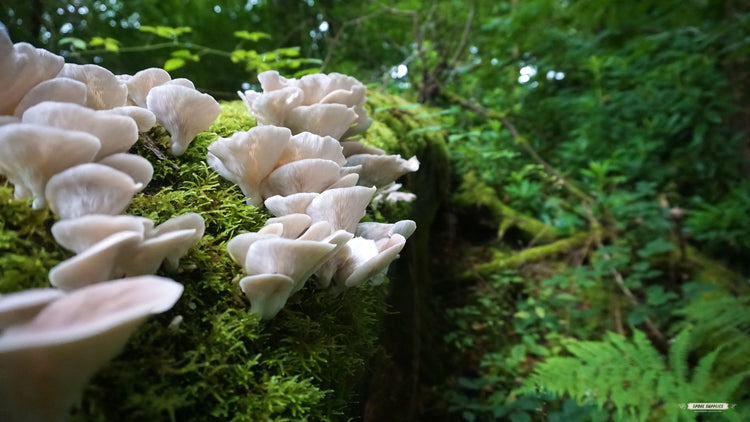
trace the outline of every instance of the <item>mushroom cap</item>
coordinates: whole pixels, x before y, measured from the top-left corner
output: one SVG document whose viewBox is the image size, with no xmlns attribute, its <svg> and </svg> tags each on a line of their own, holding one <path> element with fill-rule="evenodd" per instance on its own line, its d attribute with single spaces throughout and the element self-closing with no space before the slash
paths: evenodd
<svg viewBox="0 0 750 422">
<path fill-rule="evenodd" d="M 0 387 L 0 413 L 5 421 L 47 421 L 62 420 L 93 374 L 120 351 L 136 328 L 152 314 L 164 312 L 172 307 L 182 294 L 183 286 L 169 279 L 152 276 L 146 276 L 101 283 L 74 291 L 50 303 L 28 322 L 7 329 L 0 336 L 0 374 L 4 375 Z"/>
<path fill-rule="evenodd" d="M 271 233 L 249 232 L 240 234 L 231 239 L 227 243 L 227 250 L 233 260 L 238 264 L 244 267 L 248 252 L 251 245 L 258 240 L 279 237 L 278 234 Z"/>
<path fill-rule="evenodd" d="M 165 256 L 164 266 L 169 270 L 173 271 L 177 269 L 181 257 L 193 246 L 200 241 L 205 231 L 205 220 L 200 214 L 192 212 L 174 217 L 155 227 L 152 234 L 154 236 L 160 237 L 170 233 L 180 232 L 184 234 L 179 236 L 180 242 L 175 241 L 168 250 Z M 188 235 L 185 234 L 187 230 L 192 230 L 192 234 Z"/>
<path fill-rule="evenodd" d="M 298 193 L 286 196 L 277 195 L 267 198 L 264 203 L 269 212 L 275 216 L 281 216 L 296 213 L 306 213 L 307 208 L 313 199 L 319 195 L 318 193 L 307 192 L 309 193 Z"/>
<path fill-rule="evenodd" d="M 399 234 L 395 234 L 384 242 L 378 242 L 367 239 L 355 237 L 347 243 L 348 255 L 346 260 L 334 276 L 334 280 L 341 285 L 352 287 L 374 278 L 373 284 L 379 284 L 383 281 L 377 277 L 386 272 L 390 263 L 397 258 L 407 239 Z"/>
<path fill-rule="evenodd" d="M 64 58 L 41 48 L 36 48 L 30 44 L 21 42 L 13 45 L 8 35 L 5 31 L 0 30 L 0 74 L 0 115 L 11 115 L 23 97 L 36 85 L 41 82 L 54 77 L 64 66 Z"/>
<path fill-rule="evenodd" d="M 169 231 L 151 238 L 145 239 L 137 245 L 136 249 L 132 251 L 123 251 L 127 253 L 120 258 L 123 261 L 120 265 L 126 276 L 131 276 L 151 274 L 155 273 L 166 259 L 170 261 L 169 265 L 171 270 L 177 269 L 179 260 L 190 247 L 194 245 L 197 229 L 184 229 Z"/>
<path fill-rule="evenodd" d="M 77 253 L 81 253 L 107 237 L 120 232 L 129 231 L 141 233 L 150 233 L 154 225 L 153 221 L 147 218 L 129 215 L 111 215 L 91 214 L 69 219 L 60 220 L 52 225 L 51 232 L 57 243 L 67 249 Z"/>
<path fill-rule="evenodd" d="M 369 146 L 359 141 L 342 141 L 341 145 L 343 149 L 343 153 L 346 158 L 352 155 L 359 154 L 386 155 L 384 150 L 375 147 Z"/>
<path fill-rule="evenodd" d="M 383 187 L 393 182 L 399 177 L 407 173 L 417 171 L 420 164 L 415 155 L 408 160 L 403 159 L 400 155 L 384 155 L 362 154 L 355 154 L 347 157 L 347 165 L 352 166 L 361 165 L 360 176 L 359 181 L 360 185 Z"/>
<path fill-rule="evenodd" d="M 141 185 L 141 191 L 151 180 L 154 172 L 153 165 L 146 159 L 136 154 L 124 153 L 117 153 L 104 157 L 97 162 L 120 171 L 131 177 L 137 184 Z"/>
<path fill-rule="evenodd" d="M 260 188 L 261 181 L 269 175 L 276 165 L 277 161 L 291 139 L 291 132 L 286 128 L 271 126 L 257 126 L 247 131 L 237 132 L 228 138 L 219 138 L 208 146 L 207 160 L 209 165 L 217 171 L 222 177 L 237 184 L 248 199 L 246 203 L 257 206 L 262 203 Z"/>
<path fill-rule="evenodd" d="M 295 284 L 304 283 L 309 276 L 323 263 L 329 252 L 334 249 L 335 245 L 328 243 L 304 240 L 295 240 L 278 237 L 257 240 L 249 246 L 244 266 L 249 275 L 264 274 L 283 274 L 294 280 Z"/>
<path fill-rule="evenodd" d="M 140 184 L 134 182 L 132 178 L 125 173 L 102 164 L 87 163 L 73 167 L 61 172 L 50 178 L 45 189 L 45 194 L 50 204 L 50 209 L 62 219 L 74 218 L 89 214 L 108 214 L 113 215 L 120 214 L 129 204 L 134 194 L 141 188 Z"/>
<path fill-rule="evenodd" d="M 406 240 L 410 237 L 416 229 L 416 223 L 412 220 L 401 220 L 396 223 L 388 224 L 390 223 L 367 222 L 360 223 L 357 225 L 356 236 L 362 237 L 366 239 L 377 240 L 388 237 L 396 233 L 402 235 Z"/>
<path fill-rule="evenodd" d="M 135 121 L 131 118 L 106 111 L 96 111 L 76 104 L 50 101 L 46 101 L 33 106 L 26 110 L 21 118 L 24 123 L 33 123 L 56 127 L 63 129 L 80 131 L 89 133 L 97 137 L 101 143 L 101 147 L 94 160 L 98 160 L 112 154 L 126 151 L 138 140 L 138 130 Z"/>
<path fill-rule="evenodd" d="M 321 136 L 308 132 L 302 132 L 293 136 L 276 164 L 277 167 L 290 162 L 310 158 L 324 159 L 336 162 L 339 166 L 343 166 L 346 161 L 341 144 L 334 138 L 329 136 Z"/>
<path fill-rule="evenodd" d="M 123 263 L 124 257 L 131 256 L 143 239 L 143 234 L 135 231 L 122 231 L 108 236 L 80 253 L 66 260 L 59 263 L 50 269 L 48 277 L 52 285 L 66 291 L 77 289 L 89 285 L 113 279 L 124 275 Z"/>
<path fill-rule="evenodd" d="M 288 110 L 285 126 L 289 127 L 295 134 L 307 131 L 323 136 L 328 136 L 338 139 L 342 139 L 342 135 L 348 131 L 350 127 L 357 119 L 357 114 L 350 108 L 342 104 L 315 104 L 306 106 L 299 106 Z"/>
<path fill-rule="evenodd" d="M 163 125 L 171 136 L 171 154 L 178 156 L 183 154 L 197 134 L 209 128 L 221 112 L 221 105 L 210 95 L 201 93 L 196 90 L 177 84 L 164 84 L 153 88 L 148 93 L 146 100 L 147 107 L 156 117 L 157 122 Z"/>
<path fill-rule="evenodd" d="M 21 291 L 4 295 L 0 295 L 0 330 L 22 323 L 32 318 L 45 306 L 50 302 L 64 296 L 64 292 L 58 289 L 50 288 L 40 288 Z"/>
<path fill-rule="evenodd" d="M 312 158 L 296 161 L 292 161 L 277 168 L 270 173 L 261 183 L 261 194 L 265 197 L 269 197 L 277 195 L 288 196 L 296 193 L 309 192 L 321 192 L 340 179 L 340 166 L 336 163 L 329 160 Z"/>
<path fill-rule="evenodd" d="M 368 205 L 376 190 L 374 187 L 370 188 L 359 186 L 331 189 L 324 191 L 312 200 L 307 208 L 306 213 L 311 216 L 313 222 L 324 221 L 330 222 L 333 230 L 343 229 L 353 234 L 356 230 L 357 224 L 364 216 Z"/>
<path fill-rule="evenodd" d="M 311 223 L 311 219 L 308 215 L 299 213 L 289 214 L 284 216 L 269 218 L 266 222 L 266 226 L 277 224 L 281 224 L 282 230 L 279 234 L 279 236 L 290 239 L 294 239 L 298 237 L 310 227 Z"/>
<path fill-rule="evenodd" d="M 71 131 L 29 123 L 14 123 L 0 126 L 0 174 L 4 175 L 14 184 L 16 198 L 34 196 L 33 209 L 40 209 L 46 204 L 45 187 L 52 176 L 69 168 L 92 160 L 101 146 L 98 138 L 85 132 Z"/>
<path fill-rule="evenodd" d="M 16 107 L 13 114 L 19 118 L 29 108 L 35 105 L 46 101 L 67 102 L 77 104 L 82 106 L 86 104 L 87 94 L 87 90 L 86 85 L 81 82 L 68 78 L 60 77 L 43 81 L 32 88 L 22 99 Z"/>
<path fill-rule="evenodd" d="M 134 104 L 139 107 L 145 108 L 147 105 L 146 100 L 148 93 L 153 87 L 161 85 L 171 80 L 170 74 L 162 68 L 151 67 L 137 72 L 130 78 L 126 81 L 128 99 Z"/>
<path fill-rule="evenodd" d="M 150 111 L 148 109 L 136 106 L 122 106 L 102 111 L 105 112 L 122 115 L 132 118 L 135 122 L 137 126 L 137 130 L 140 132 L 146 132 L 156 124 L 156 116 Z"/>
<path fill-rule="evenodd" d="M 127 99 L 127 86 L 123 83 L 111 72 L 105 68 L 94 64 L 86 64 L 82 65 L 70 63 L 66 63 L 59 72 L 58 76 L 74 79 L 84 83 L 87 88 L 87 97 L 86 106 L 96 110 L 110 109 L 116 107 L 126 105 Z"/>
<path fill-rule="evenodd" d="M 291 293 L 294 283 L 292 279 L 282 274 L 260 274 L 242 278 L 239 283 L 241 289 L 251 303 L 251 312 L 259 315 L 261 319 L 265 320 L 270 319 L 277 315 L 286 303 Z"/>
<path fill-rule="evenodd" d="M 287 126 L 287 118 L 289 110 L 302 104 L 303 98 L 303 93 L 301 89 L 294 87 L 290 87 L 280 90 L 261 94 L 254 91 L 246 91 L 244 93 L 239 93 L 249 112 L 255 118 L 259 125 Z"/>
</svg>

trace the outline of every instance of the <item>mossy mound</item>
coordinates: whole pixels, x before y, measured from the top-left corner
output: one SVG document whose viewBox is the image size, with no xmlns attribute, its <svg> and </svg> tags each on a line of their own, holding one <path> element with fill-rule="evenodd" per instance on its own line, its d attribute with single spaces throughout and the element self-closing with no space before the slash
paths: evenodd
<svg viewBox="0 0 750 422">
<path fill-rule="evenodd" d="M 202 215 L 207 223 L 204 237 L 181 261 L 176 273 L 158 272 L 185 285 L 185 293 L 173 309 L 148 321 L 133 336 L 123 352 L 95 376 L 71 414 L 71 421 L 167 420 L 172 421 L 346 420 L 361 411 L 359 392 L 374 357 L 384 353 L 378 342 L 387 305 L 389 282 L 377 287 L 365 286 L 335 294 L 309 286 L 294 295 L 276 318 L 262 322 L 250 312 L 249 304 L 237 285 L 242 272 L 226 253 L 226 242 L 241 232 L 258 230 L 269 216 L 265 211 L 245 204 L 240 188 L 222 178 L 205 163 L 207 147 L 215 139 L 256 125 L 240 101 L 222 103 L 223 112 L 212 127 L 198 136 L 181 158 L 168 155 L 168 134 L 160 126 L 149 131 L 131 151 L 149 159 L 155 167 L 154 178 L 146 189 L 135 197 L 126 213 L 152 218 L 157 224 L 178 215 L 193 211 Z M 0 180 L 0 292 L 4 293 L 48 285 L 47 274 L 52 266 L 72 255 L 55 244 L 49 229 L 56 219 L 47 211 L 31 212 L 30 201 L 12 200 L 12 186 Z M 411 149 L 401 127 L 392 127 L 377 114 L 373 133 L 368 133 L 367 142 L 404 155 Z M 370 212 L 369 219 L 389 221 L 410 217 L 410 206 L 401 205 Z"/>
</svg>

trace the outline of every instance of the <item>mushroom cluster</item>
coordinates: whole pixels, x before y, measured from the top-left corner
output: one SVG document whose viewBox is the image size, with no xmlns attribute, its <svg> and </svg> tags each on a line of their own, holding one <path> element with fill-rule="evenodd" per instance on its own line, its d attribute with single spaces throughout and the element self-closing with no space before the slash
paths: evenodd
<svg viewBox="0 0 750 422">
<path fill-rule="evenodd" d="M 339 74 L 321 74 L 307 75 L 298 80 L 283 78 L 275 70 L 259 74 L 263 93 L 248 91 L 239 94 L 260 126 L 215 141 L 209 146 L 207 162 L 223 177 L 239 185 L 251 206 L 264 205 L 273 216 L 260 231 L 241 234 L 229 242 L 228 249 L 231 256 L 248 274 L 240 280 L 240 287 L 251 302 L 251 310 L 263 319 L 272 318 L 281 310 L 290 295 L 301 289 L 312 275 L 318 288 L 339 289 L 356 286 L 368 281 L 373 284 L 381 283 L 390 263 L 397 258 L 416 226 L 412 220 L 406 220 L 393 224 L 360 222 L 376 195 L 391 193 L 399 187 L 394 180 L 407 173 L 419 170 L 419 162 L 415 156 L 407 160 L 397 155 L 386 155 L 383 150 L 367 146 L 352 137 L 365 131 L 372 122 L 365 110 L 366 87 L 354 78 Z"/>
<path fill-rule="evenodd" d="M 182 294 L 183 286 L 172 280 L 151 275 L 161 266 L 175 271 L 182 256 L 202 238 L 205 223 L 201 216 L 190 212 L 157 225 L 149 218 L 121 215 L 135 195 L 150 182 L 154 170 L 148 159 L 126 152 L 138 141 L 139 133 L 150 129 L 158 120 L 172 135 L 172 152 L 180 155 L 197 133 L 209 127 L 221 110 L 214 98 L 196 91 L 189 80 L 172 80 L 165 71 L 149 69 L 134 76 L 116 75 L 97 65 L 65 64 L 63 58 L 25 43 L 12 44 L 7 34 L 0 30 L 0 142 L 0 175 L 13 184 L 15 199 L 32 198 L 32 209 L 48 208 L 60 219 L 51 227 L 54 240 L 77 255 L 52 267 L 48 277 L 55 288 L 29 290 L 0 296 L 0 421 L 61 420 L 90 377 L 122 348 L 128 337 L 149 315 L 169 310 Z M 150 75 L 161 75 L 159 80 L 149 82 Z"/>
</svg>

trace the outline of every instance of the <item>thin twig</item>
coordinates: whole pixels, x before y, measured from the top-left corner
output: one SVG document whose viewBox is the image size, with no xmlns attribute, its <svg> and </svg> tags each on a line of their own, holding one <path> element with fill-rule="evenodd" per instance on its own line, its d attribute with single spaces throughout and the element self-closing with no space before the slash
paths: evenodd
<svg viewBox="0 0 750 422">
<path fill-rule="evenodd" d="M 147 132 L 140 132 L 139 139 L 143 145 L 153 153 L 159 160 L 167 162 L 172 168 L 178 169 L 179 167 L 174 163 L 168 160 L 166 156 L 158 147 L 155 142 L 150 136 Z"/>
</svg>

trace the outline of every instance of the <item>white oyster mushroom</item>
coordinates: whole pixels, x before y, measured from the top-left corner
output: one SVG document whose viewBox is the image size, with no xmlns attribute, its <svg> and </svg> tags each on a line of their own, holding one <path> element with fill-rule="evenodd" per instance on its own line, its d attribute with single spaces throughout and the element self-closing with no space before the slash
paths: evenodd
<svg viewBox="0 0 750 422">
<path fill-rule="evenodd" d="M 58 77 L 65 77 L 77 80 L 85 84 L 87 88 L 87 97 L 86 106 L 96 110 L 110 109 L 112 108 L 126 105 L 127 101 L 127 86 L 123 83 L 111 72 L 105 68 L 94 64 L 86 64 L 82 65 L 70 63 L 66 63 L 58 75 Z"/>
<path fill-rule="evenodd" d="M 241 279 L 239 283 L 241 289 L 251 303 L 251 312 L 257 314 L 261 319 L 266 320 L 273 318 L 285 305 L 291 293 L 294 286 L 294 281 L 290 278 L 282 274 L 259 274 L 261 275 L 247 276 Z"/>
<path fill-rule="evenodd" d="M 136 106 L 145 108 L 147 105 L 146 100 L 148 93 L 152 88 L 163 84 L 170 81 L 171 77 L 168 72 L 161 68 L 152 67 L 139 71 L 130 77 L 126 82 L 128 99 Z"/>
<path fill-rule="evenodd" d="M 266 227 L 273 225 L 280 224 L 282 229 L 278 234 L 280 236 L 285 238 L 294 239 L 300 236 L 310 227 L 312 220 L 308 215 L 299 213 L 289 214 L 284 216 L 269 218 L 266 222 Z"/>
<path fill-rule="evenodd" d="M 211 96 L 177 84 L 164 84 L 154 87 L 149 91 L 146 99 L 147 107 L 156 117 L 157 122 L 164 126 L 171 136 L 171 154 L 178 156 L 183 154 L 196 135 L 210 127 L 221 112 L 221 105 Z"/>
<path fill-rule="evenodd" d="M 87 93 L 86 85 L 81 82 L 69 78 L 59 77 L 41 82 L 35 86 L 24 96 L 15 109 L 13 114 L 19 118 L 29 108 L 35 105 L 46 101 L 67 102 L 82 105 L 86 105 Z"/>
<path fill-rule="evenodd" d="M 237 184 L 247 198 L 247 204 L 257 206 L 263 201 L 260 191 L 260 184 L 273 170 L 277 161 L 291 139 L 290 129 L 271 126 L 257 126 L 247 131 L 237 132 L 228 138 L 219 138 L 208 146 L 207 160 L 209 165 L 217 171 L 222 177 Z"/>
<path fill-rule="evenodd" d="M 131 257 L 143 239 L 143 234 L 135 231 L 122 231 L 106 237 L 89 248 L 66 260 L 59 263 L 50 269 L 48 277 L 52 285 L 66 291 L 74 290 L 79 288 L 124 276 L 127 262 L 126 257 Z"/>
<path fill-rule="evenodd" d="M 129 204 L 133 196 L 142 186 L 125 173 L 102 164 L 86 163 L 68 169 L 57 174 L 49 179 L 45 189 L 45 194 L 50 204 L 50 209 L 62 219 L 74 218 L 89 214 L 108 214 L 113 215 L 120 214 Z"/>
<path fill-rule="evenodd" d="M 341 178 L 330 185 L 326 189 L 344 188 L 356 186 L 358 183 L 359 178 L 359 174 L 355 173 L 348 174 L 344 174 Z M 347 171 L 347 168 L 341 168 L 341 172 L 343 173 Z"/>
<path fill-rule="evenodd" d="M 140 233 L 149 233 L 153 230 L 154 222 L 148 218 L 129 215 L 113 215 L 91 214 L 76 218 L 60 220 L 52 225 L 51 232 L 56 242 L 65 248 L 76 253 L 81 253 L 107 237 L 120 232 L 129 231 Z"/>
<path fill-rule="evenodd" d="M 357 225 L 356 236 L 362 237 L 366 239 L 376 240 L 388 237 L 394 234 L 399 234 L 408 239 L 413 234 L 416 229 L 416 223 L 412 220 L 402 220 L 396 223 L 363 222 Z"/>
<path fill-rule="evenodd" d="M 261 183 L 261 194 L 265 198 L 277 195 L 286 196 L 297 193 L 308 192 L 321 192 L 340 179 L 340 166 L 335 162 L 328 160 L 311 158 L 292 162 L 282 165 L 271 172 Z"/>
<path fill-rule="evenodd" d="M 348 157 L 352 155 L 359 154 L 385 155 L 387 153 L 383 150 L 375 147 L 369 146 L 359 141 L 345 141 L 341 143 L 343 151 L 342 151 L 345 157 Z"/>
<path fill-rule="evenodd" d="M 341 144 L 335 138 L 328 136 L 321 136 L 308 132 L 303 132 L 292 136 L 289 143 L 278 160 L 275 166 L 280 166 L 287 163 L 304 159 L 313 158 L 329 160 L 335 162 L 340 166 L 344 165 L 346 161 Z"/>
<path fill-rule="evenodd" d="M 360 177 L 358 184 L 365 186 L 371 186 L 382 187 L 391 183 L 404 174 L 417 171 L 420 165 L 418 159 L 414 156 L 407 160 L 403 159 L 400 155 L 355 154 L 347 157 L 347 166 L 362 166 L 359 172 Z"/>
<path fill-rule="evenodd" d="M 152 164 L 146 159 L 136 154 L 122 153 L 117 153 L 104 157 L 97 162 L 120 171 L 131 177 L 137 184 L 141 185 L 140 191 L 151 181 L 154 170 Z"/>
<path fill-rule="evenodd" d="M 45 187 L 52 176 L 69 168 L 92 160 L 100 148 L 100 141 L 94 136 L 84 132 L 64 130 L 35 124 L 21 123 L 0 126 L 0 174 L 5 175 L 15 188 L 14 194 L 16 198 L 33 197 L 32 209 L 40 209 L 46 204 Z"/>
<path fill-rule="evenodd" d="M 316 104 L 307 106 L 298 106 L 288 111 L 285 123 L 285 125 L 291 129 L 293 133 L 298 133 L 306 131 L 318 134 L 322 136 L 330 136 L 340 140 L 357 119 L 357 114 L 350 108 L 342 104 Z"/>
<path fill-rule="evenodd" d="M 123 115 L 132 118 L 136 124 L 139 132 L 145 132 L 152 128 L 156 123 L 156 116 L 150 111 L 148 109 L 136 106 L 120 106 L 107 110 L 103 110 L 103 112 L 108 112 L 114 114 Z"/>
<path fill-rule="evenodd" d="M 164 255 L 164 264 L 167 270 L 173 271 L 177 269 L 180 258 L 186 254 L 189 249 L 200 241 L 205 231 L 205 220 L 200 214 L 194 213 L 186 213 L 170 219 L 159 225 L 154 228 L 152 234 L 147 232 L 147 236 L 156 237 L 161 237 L 173 233 L 178 232 L 183 234 L 172 238 L 179 238 L 181 241 L 174 241 Z M 190 235 L 185 234 L 189 231 L 193 231 Z"/>
<path fill-rule="evenodd" d="M 80 289 L 56 300 L 45 307 L 30 321 L 7 329 L 0 336 L 0 370 L 3 380 L 0 384 L 0 419 L 6 422 L 22 422 L 61 421 L 79 397 L 90 378 L 103 366 L 120 352 L 131 334 L 151 315 L 164 312 L 173 307 L 183 292 L 182 285 L 169 279 L 152 276 L 146 276 L 108 282 Z"/>
<path fill-rule="evenodd" d="M 306 213 L 307 208 L 313 199 L 319 195 L 319 193 L 298 193 L 286 196 L 277 195 L 267 198 L 264 202 L 264 204 L 270 213 L 275 216 L 281 216 L 296 213 Z"/>
<path fill-rule="evenodd" d="M 96 111 L 86 107 L 71 103 L 47 101 L 33 106 L 26 110 L 21 118 L 24 123 L 33 123 L 51 126 L 69 130 L 75 130 L 89 133 L 97 137 L 101 143 L 101 147 L 94 159 L 98 160 L 114 153 L 126 152 L 138 139 L 138 129 L 135 121 L 131 118 L 106 111 Z"/>
<path fill-rule="evenodd" d="M 256 120 L 259 125 L 267 125 L 283 127 L 287 127 L 286 121 L 289 110 L 302 104 L 303 98 L 303 93 L 301 89 L 294 87 L 290 87 L 276 91 L 265 93 L 260 93 L 253 91 L 237 92 L 245 104 L 248 111 Z"/>
<path fill-rule="evenodd" d="M 377 241 L 356 237 L 349 241 L 346 246 L 347 250 L 347 257 L 334 276 L 334 281 L 339 285 L 350 287 L 356 286 L 368 280 L 374 285 L 381 284 L 390 263 L 397 258 L 406 241 L 404 237 L 398 234 L 394 234 L 388 238 Z"/>
<path fill-rule="evenodd" d="M 64 58 L 46 50 L 35 47 L 27 43 L 18 43 L 14 45 L 5 31 L 0 30 L 0 83 L 0 115 L 12 115 L 21 100 L 33 87 L 41 82 L 53 78 L 64 66 Z"/>
<path fill-rule="evenodd" d="M 295 285 L 304 283 L 311 274 L 315 272 L 335 247 L 333 244 L 313 241 L 287 239 L 279 237 L 256 240 L 249 246 L 245 262 L 243 267 L 249 275 L 266 274 L 283 274 L 294 280 Z"/>
<path fill-rule="evenodd" d="M 311 201 L 306 210 L 306 214 L 310 215 L 313 222 L 324 221 L 329 222 L 334 230 L 345 230 L 351 233 L 356 231 L 357 224 L 364 216 L 367 207 L 376 190 L 374 187 L 370 188 L 359 186 L 354 187 L 330 189 L 321 193 Z"/>
<path fill-rule="evenodd" d="M 255 242 L 259 240 L 279 237 L 279 233 L 271 233 L 249 232 L 247 233 L 243 233 L 236 236 L 229 240 L 227 244 L 227 250 L 233 260 L 239 265 L 244 267 L 249 248 Z"/>
<path fill-rule="evenodd" d="M 139 243 L 133 251 L 127 251 L 121 258 L 123 262 L 121 265 L 125 275 L 130 276 L 154 274 L 164 262 L 170 262 L 166 265 L 171 270 L 176 270 L 179 264 L 179 260 L 187 251 L 191 247 L 196 243 L 196 236 L 199 232 L 195 229 L 183 229 L 181 230 L 174 230 L 146 239 Z"/>
<path fill-rule="evenodd" d="M 4 295 L 0 295 L 0 330 L 22 323 L 32 318 L 45 306 L 52 301 L 64 296 L 64 292 L 58 289 L 50 288 L 36 288 Z"/>
</svg>

